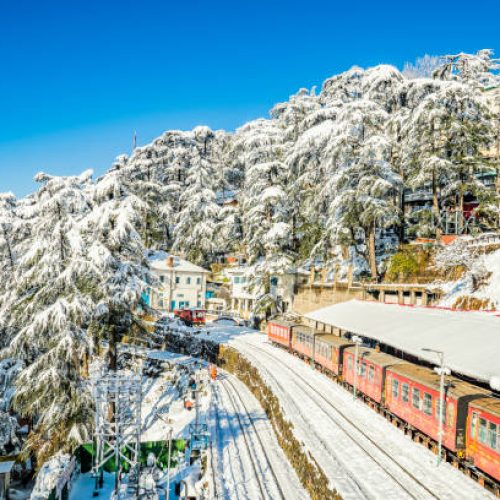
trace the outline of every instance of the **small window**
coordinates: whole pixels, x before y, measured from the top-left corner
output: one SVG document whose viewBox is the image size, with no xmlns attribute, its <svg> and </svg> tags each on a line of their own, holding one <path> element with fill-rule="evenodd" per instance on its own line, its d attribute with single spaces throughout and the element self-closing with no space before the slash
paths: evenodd
<svg viewBox="0 0 500 500">
<path fill-rule="evenodd" d="M 441 401 L 439 397 L 438 398 L 436 401 L 435 418 L 435 419 L 439 421 L 440 409 L 440 407 Z M 446 402 L 445 404 L 445 408 L 444 408 L 442 420 L 443 424 L 447 423 L 446 422 Z"/>
<path fill-rule="evenodd" d="M 424 393 L 423 404 L 423 410 L 426 415 L 428 415 L 432 416 L 432 395 L 428 393 Z"/>
<path fill-rule="evenodd" d="M 402 396 L 402 400 L 403 402 L 408 403 L 409 401 L 409 385 L 405 383 L 403 383 L 402 386 L 402 392 L 401 390 Z"/>
<path fill-rule="evenodd" d="M 360 377 L 365 377 L 366 369 L 366 363 L 364 362 L 362 362 L 360 366 Z"/>
<path fill-rule="evenodd" d="M 412 404 L 414 408 L 420 409 L 420 390 L 416 388 L 413 388 L 412 391 Z"/>
<path fill-rule="evenodd" d="M 197 303 L 197 307 L 200 308 L 202 307 L 201 301 L 198 301 Z"/>
<path fill-rule="evenodd" d="M 165 277 L 164 275 L 160 275 L 160 282 L 163 283 L 165 282 Z"/>
<path fill-rule="evenodd" d="M 234 282 L 235 284 L 239 284 L 240 282 L 240 277 L 234 277 Z"/>
<path fill-rule="evenodd" d="M 349 357 L 347 362 L 347 366 L 348 370 L 352 370 L 353 362 L 352 358 L 350 357 Z"/>
<path fill-rule="evenodd" d="M 392 385 L 392 397 L 395 399 L 399 398 L 398 397 L 399 391 L 399 384 L 398 380 L 394 379 L 393 378 Z"/>
<path fill-rule="evenodd" d="M 196 279 L 196 284 L 199 285 L 201 284 L 201 279 L 202 278 L 198 277 Z"/>
<path fill-rule="evenodd" d="M 191 283 L 191 277 L 187 277 L 186 280 L 186 284 L 190 285 Z"/>
<path fill-rule="evenodd" d="M 477 413 L 475 412 L 472 413 L 471 426 L 471 436 L 473 439 L 477 439 Z"/>
<path fill-rule="evenodd" d="M 180 284 L 180 277 L 177 276 L 175 279 L 175 283 L 178 284 Z"/>
<path fill-rule="evenodd" d="M 488 429 L 488 444 L 491 448 L 495 450 L 497 447 L 497 426 L 494 422 L 489 422 Z"/>
<path fill-rule="evenodd" d="M 368 376 L 369 381 L 373 381 L 374 377 L 374 367 L 370 365 L 369 367 Z"/>
<path fill-rule="evenodd" d="M 478 437 L 480 442 L 486 444 L 487 438 L 487 424 L 485 419 L 481 418 L 479 420 L 479 435 Z"/>
</svg>

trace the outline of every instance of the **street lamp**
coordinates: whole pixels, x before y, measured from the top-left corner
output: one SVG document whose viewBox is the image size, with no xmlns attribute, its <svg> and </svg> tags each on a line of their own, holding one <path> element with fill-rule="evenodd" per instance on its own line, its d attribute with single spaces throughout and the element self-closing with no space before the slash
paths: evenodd
<svg viewBox="0 0 500 500">
<path fill-rule="evenodd" d="M 356 399 L 357 395 L 358 369 L 359 347 L 360 344 L 362 344 L 362 338 L 356 335 L 352 335 L 352 340 L 355 344 L 355 351 L 354 370 L 353 393 L 353 398 Z"/>
<path fill-rule="evenodd" d="M 442 448 L 443 432 L 444 410 L 445 405 L 444 398 L 444 388 L 445 376 L 451 373 L 449 369 L 444 366 L 444 352 L 437 350 L 429 348 L 422 348 L 422 351 L 435 353 L 438 357 L 439 361 L 439 367 L 435 367 L 434 370 L 440 377 L 440 396 L 439 415 L 438 446 L 438 450 L 437 461 L 436 465 L 439 466 L 442 458 Z"/>
</svg>

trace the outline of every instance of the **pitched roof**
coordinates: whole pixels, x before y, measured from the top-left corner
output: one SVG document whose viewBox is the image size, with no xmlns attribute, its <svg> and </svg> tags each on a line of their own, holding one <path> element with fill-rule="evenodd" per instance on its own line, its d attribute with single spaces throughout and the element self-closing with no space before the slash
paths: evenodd
<svg viewBox="0 0 500 500">
<path fill-rule="evenodd" d="M 423 351 L 422 348 L 430 348 L 444 352 L 445 364 L 453 371 L 484 382 L 490 383 L 493 377 L 500 377 L 500 364 L 498 354 L 500 350 L 500 319 L 495 313 L 458 311 L 427 307 L 416 307 L 357 300 L 354 300 L 326 307 L 303 315 L 308 319 L 337 327 L 364 337 L 370 338 L 415 356 L 430 363 L 437 363 L 436 353 Z"/>
<path fill-rule="evenodd" d="M 153 270 L 164 271 L 173 269 L 167 265 L 167 259 L 172 256 L 173 260 L 173 268 L 175 271 L 201 273 L 209 273 L 211 272 L 177 256 L 175 256 L 163 251 L 158 251 L 154 252 L 148 253 L 147 258 L 151 267 Z"/>
</svg>

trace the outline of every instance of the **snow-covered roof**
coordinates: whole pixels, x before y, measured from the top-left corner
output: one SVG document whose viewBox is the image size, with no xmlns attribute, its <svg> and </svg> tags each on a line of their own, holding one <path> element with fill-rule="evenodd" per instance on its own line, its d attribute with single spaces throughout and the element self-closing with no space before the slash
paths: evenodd
<svg viewBox="0 0 500 500">
<path fill-rule="evenodd" d="M 500 350 L 500 318 L 495 313 L 458 311 L 427 307 L 418 307 L 357 300 L 354 300 L 326 307 L 303 315 L 308 319 L 337 327 L 368 338 L 374 339 L 431 363 L 437 363 L 436 353 L 421 351 L 424 347 L 444 352 L 445 364 L 454 372 L 488 383 L 495 377 L 500 377 L 500 364 L 498 354 Z"/>
<path fill-rule="evenodd" d="M 148 260 L 150 265 L 153 270 L 162 271 L 172 270 L 184 272 L 205 273 L 209 273 L 211 272 L 177 256 L 175 256 L 163 251 L 156 251 L 147 255 Z M 169 267 L 167 260 L 171 256 L 173 260 L 173 267 Z"/>
</svg>

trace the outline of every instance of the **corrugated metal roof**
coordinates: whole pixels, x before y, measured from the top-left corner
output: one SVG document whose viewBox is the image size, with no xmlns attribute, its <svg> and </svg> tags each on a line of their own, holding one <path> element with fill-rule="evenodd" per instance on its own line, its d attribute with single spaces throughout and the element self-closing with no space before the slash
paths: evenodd
<svg viewBox="0 0 500 500">
<path fill-rule="evenodd" d="M 352 333 L 376 340 L 437 365 L 437 357 L 435 353 L 422 351 L 422 347 L 444 351 L 446 366 L 457 373 L 489 383 L 493 377 L 500 377 L 500 318 L 492 313 L 455 311 L 429 307 L 415 307 L 356 300 L 337 304 L 303 315 L 308 319 L 347 330 Z"/>
</svg>

